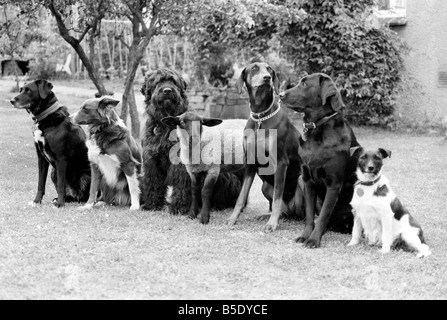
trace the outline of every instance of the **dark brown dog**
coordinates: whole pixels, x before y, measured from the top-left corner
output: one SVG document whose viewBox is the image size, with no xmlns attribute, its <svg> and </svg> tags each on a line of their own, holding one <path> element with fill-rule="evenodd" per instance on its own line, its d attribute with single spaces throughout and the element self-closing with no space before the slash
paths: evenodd
<svg viewBox="0 0 447 320">
<path fill-rule="evenodd" d="M 256 172 L 264 183 L 263 192 L 267 199 L 273 202 L 271 216 L 263 230 L 267 232 L 274 231 L 277 227 L 281 213 L 301 214 L 303 199 L 302 191 L 298 184 L 298 180 L 301 170 L 301 160 L 298 154 L 298 143 L 300 134 L 290 121 L 286 113 L 279 105 L 274 95 L 279 91 L 279 80 L 274 70 L 267 63 L 252 63 L 243 70 L 237 85 L 240 93 L 245 83 L 249 95 L 251 116 L 246 125 L 244 141 L 245 160 L 244 177 L 242 189 L 228 224 L 233 225 L 241 212 L 246 207 L 248 197 Z M 266 156 L 261 160 L 259 155 Z"/>
<path fill-rule="evenodd" d="M 351 128 L 344 118 L 342 111 L 343 104 L 341 97 L 332 80 L 328 75 L 317 73 L 302 78 L 298 85 L 280 94 L 280 100 L 290 108 L 298 112 L 304 113 L 304 136 L 299 140 L 300 145 L 299 152 L 304 164 L 302 169 L 303 173 L 306 214 L 306 222 L 304 231 L 297 241 L 304 242 L 305 246 L 311 248 L 320 247 L 321 238 L 327 228 L 329 223 L 341 232 L 351 232 L 353 221 L 352 209 L 349 203 L 352 199 L 354 183 L 357 181 L 355 173 L 357 160 L 350 155 L 350 147 L 360 146 Z M 317 197 L 323 200 L 323 203 L 316 226 L 314 222 Z"/>
<path fill-rule="evenodd" d="M 10 101 L 13 106 L 18 109 L 25 109 L 32 114 L 35 122 L 33 133 L 38 159 L 39 176 L 37 194 L 32 204 L 41 203 L 45 190 L 45 185 L 50 163 L 53 168 L 51 177 L 55 185 L 58 196 L 54 204 L 58 207 L 64 206 L 65 202 L 77 201 L 82 202 L 87 201 L 90 182 L 90 165 L 87 157 L 86 136 L 81 127 L 70 122 L 69 115 L 66 107 L 60 105 L 52 90 L 53 86 L 50 82 L 43 80 L 36 80 L 23 86 L 17 96 Z"/>
</svg>

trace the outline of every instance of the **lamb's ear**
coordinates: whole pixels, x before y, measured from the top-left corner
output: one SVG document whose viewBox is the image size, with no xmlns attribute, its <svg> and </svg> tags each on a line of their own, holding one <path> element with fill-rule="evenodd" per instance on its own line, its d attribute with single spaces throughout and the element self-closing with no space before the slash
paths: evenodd
<svg viewBox="0 0 447 320">
<path fill-rule="evenodd" d="M 180 120 L 179 117 L 168 116 L 168 117 L 163 118 L 162 117 L 161 122 L 169 126 L 170 127 L 175 127 L 179 125 L 180 124 Z"/>
<path fill-rule="evenodd" d="M 351 157 L 354 156 L 358 156 L 363 150 L 364 149 L 360 146 L 355 146 L 357 147 L 351 147 L 350 149 L 350 153 Z"/>
<path fill-rule="evenodd" d="M 278 77 L 276 72 L 274 70 L 273 72 L 273 82 L 274 90 L 276 94 L 279 94 L 280 82 L 279 77 Z"/>
<path fill-rule="evenodd" d="M 38 80 L 36 81 L 38 88 L 39 96 L 43 99 L 47 98 L 51 91 L 53 87 L 52 83 L 47 81 L 48 80 Z"/>
<path fill-rule="evenodd" d="M 381 154 L 383 159 L 387 158 L 391 158 L 391 151 L 386 149 L 380 148 L 378 150 L 380 154 Z"/>
<path fill-rule="evenodd" d="M 103 96 L 105 97 L 102 97 L 98 104 L 98 108 L 104 108 L 108 106 L 110 106 L 115 107 L 120 101 L 111 97 L 107 96 Z"/>
<path fill-rule="evenodd" d="M 339 111 L 343 106 L 343 101 L 341 100 L 341 96 L 339 92 L 336 88 L 333 81 L 329 76 L 323 75 L 322 75 L 320 79 L 321 96 L 322 100 L 322 104 L 325 105 L 327 101 L 327 100 L 330 96 L 330 102 L 331 106 L 334 111 Z"/>
<path fill-rule="evenodd" d="M 245 67 L 242 71 L 240 76 L 236 82 L 235 87 L 239 94 L 243 94 L 242 93 L 244 86 L 246 78 L 246 70 Z"/>
<path fill-rule="evenodd" d="M 210 127 L 212 127 L 220 124 L 224 121 L 222 119 L 212 118 L 202 118 L 201 121 L 202 125 Z"/>
</svg>

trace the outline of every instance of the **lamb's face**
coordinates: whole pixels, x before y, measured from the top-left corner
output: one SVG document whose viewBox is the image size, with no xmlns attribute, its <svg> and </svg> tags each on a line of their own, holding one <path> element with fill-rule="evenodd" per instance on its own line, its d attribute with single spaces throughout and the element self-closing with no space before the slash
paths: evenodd
<svg viewBox="0 0 447 320">
<path fill-rule="evenodd" d="M 199 143 L 202 129 L 201 117 L 193 113 L 187 112 L 178 117 L 177 134 L 180 140 L 184 143 L 190 144 Z"/>
</svg>

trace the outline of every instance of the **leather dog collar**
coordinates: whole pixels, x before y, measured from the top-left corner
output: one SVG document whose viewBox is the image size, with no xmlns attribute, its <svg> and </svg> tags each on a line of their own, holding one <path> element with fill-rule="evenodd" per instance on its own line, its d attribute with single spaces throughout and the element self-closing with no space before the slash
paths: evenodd
<svg viewBox="0 0 447 320">
<path fill-rule="evenodd" d="M 355 184 L 366 186 L 372 186 L 378 182 L 381 178 L 381 176 L 379 176 L 379 177 L 372 181 L 359 181 Z"/>
<path fill-rule="evenodd" d="M 340 113 L 338 112 L 336 112 L 331 115 L 327 116 L 326 116 L 316 122 L 317 123 L 313 122 L 303 123 L 303 131 L 304 135 L 303 136 L 303 140 L 306 141 L 307 139 L 307 132 L 310 130 L 316 129 L 319 126 L 325 123 Z"/>
<path fill-rule="evenodd" d="M 57 111 L 58 109 L 62 107 L 57 101 L 47 109 L 41 113 L 37 115 L 33 115 L 33 119 L 35 122 L 39 122 L 43 120 L 53 113 Z"/>
</svg>

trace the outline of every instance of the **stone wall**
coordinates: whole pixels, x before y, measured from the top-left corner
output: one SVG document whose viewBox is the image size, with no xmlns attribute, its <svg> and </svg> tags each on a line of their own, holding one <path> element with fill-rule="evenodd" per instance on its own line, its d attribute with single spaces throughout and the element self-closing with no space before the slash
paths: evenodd
<svg viewBox="0 0 447 320">
<path fill-rule="evenodd" d="M 249 115 L 249 111 L 248 96 L 246 92 L 239 94 L 234 88 L 221 89 L 215 88 L 211 88 L 202 91 L 196 90 L 188 90 L 187 94 L 189 101 L 190 108 L 203 116 L 224 119 L 248 119 Z"/>
<path fill-rule="evenodd" d="M 447 74 L 447 40 L 446 36 L 447 26 L 447 0 L 415 0 L 406 2 L 407 10 L 407 22 L 406 26 L 392 27 L 410 47 L 410 53 L 404 57 L 406 72 L 404 87 L 397 104 L 397 114 L 412 122 L 419 122 L 437 124 L 447 116 L 447 85 L 441 76 Z"/>
</svg>

